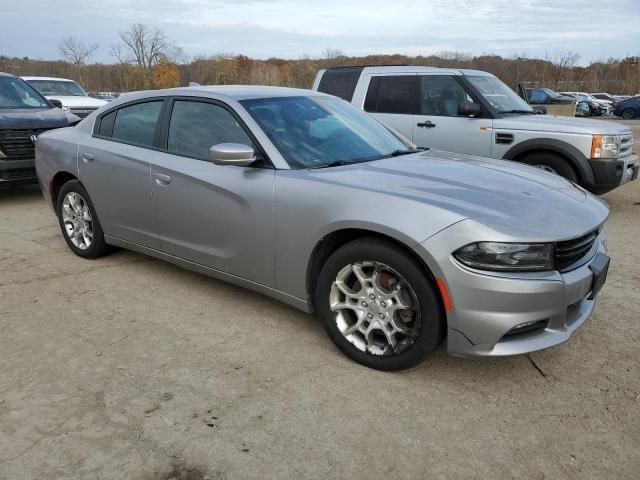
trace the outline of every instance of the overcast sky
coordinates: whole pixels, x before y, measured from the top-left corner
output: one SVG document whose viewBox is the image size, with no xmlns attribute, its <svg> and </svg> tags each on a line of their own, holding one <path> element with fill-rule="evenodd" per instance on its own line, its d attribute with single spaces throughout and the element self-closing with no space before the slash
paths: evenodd
<svg viewBox="0 0 640 480">
<path fill-rule="evenodd" d="M 640 0 L 600 0 L 596 7 L 592 2 L 581 0 L 324 0 L 318 1 L 285 0 L 1 0 L 0 55 L 52 59 L 61 58 L 56 47 L 63 36 L 72 35 L 87 44 L 98 43 L 100 47 L 92 61 L 111 62 L 110 46 L 118 42 L 118 32 L 137 22 L 159 27 L 191 56 L 221 52 L 247 55 L 258 58 L 278 57 L 298 58 L 304 55 L 319 57 L 326 48 L 341 50 L 347 55 L 388 54 L 427 55 L 444 51 L 459 51 L 472 54 L 495 53 L 503 55 L 524 54 L 528 56 L 542 56 L 571 50 L 580 54 L 582 63 L 597 59 L 640 54 Z"/>
</svg>

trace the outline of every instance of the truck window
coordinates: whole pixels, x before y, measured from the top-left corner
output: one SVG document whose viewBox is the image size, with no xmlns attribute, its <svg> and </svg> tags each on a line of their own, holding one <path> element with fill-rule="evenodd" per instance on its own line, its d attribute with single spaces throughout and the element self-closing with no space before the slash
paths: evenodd
<svg viewBox="0 0 640 480">
<path fill-rule="evenodd" d="M 421 106 L 420 113 L 424 115 L 445 116 L 458 116 L 458 103 L 473 102 L 473 100 L 465 90 L 452 76 L 444 75 L 428 75 L 420 77 L 421 91 Z"/>
<path fill-rule="evenodd" d="M 376 76 L 371 78 L 364 106 L 365 111 L 376 113 L 407 114 L 412 114 L 416 113 L 418 100 L 417 77 L 414 75 L 404 75 L 400 76 Z"/>
<path fill-rule="evenodd" d="M 345 100 L 351 102 L 354 92 L 362 71 L 364 67 L 345 67 L 347 68 L 328 69 L 323 75 L 318 86 L 318 91 L 336 96 Z"/>
</svg>

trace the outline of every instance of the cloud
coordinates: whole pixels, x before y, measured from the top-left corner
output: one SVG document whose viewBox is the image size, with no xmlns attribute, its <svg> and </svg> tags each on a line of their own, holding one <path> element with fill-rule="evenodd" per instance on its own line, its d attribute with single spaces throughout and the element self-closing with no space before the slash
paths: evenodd
<svg viewBox="0 0 640 480">
<path fill-rule="evenodd" d="M 62 36 L 74 35 L 86 43 L 100 42 L 101 48 L 95 60 L 109 61 L 109 45 L 118 42 L 118 32 L 136 21 L 160 27 L 191 55 L 224 51 L 264 58 L 273 56 L 295 58 L 305 54 L 318 57 L 327 46 L 352 55 L 381 53 L 430 54 L 445 50 L 453 50 L 476 54 L 486 53 L 542 55 L 559 51 L 572 50 L 581 54 L 584 61 L 599 58 L 640 54 L 640 3 L 636 0 L 601 1 L 597 10 L 578 0 L 383 0 L 327 0 L 319 1 L 289 0 L 105 0 L 90 1 L 57 0 L 23 0 L 3 12 L 3 27 L 0 31 L 0 54 L 39 58 L 57 58 L 57 44 Z"/>
</svg>

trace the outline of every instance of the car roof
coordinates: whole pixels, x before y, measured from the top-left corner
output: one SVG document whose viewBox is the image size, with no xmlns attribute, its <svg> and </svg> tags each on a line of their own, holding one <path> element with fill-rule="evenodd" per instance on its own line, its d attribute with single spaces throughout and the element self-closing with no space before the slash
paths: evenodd
<svg viewBox="0 0 640 480">
<path fill-rule="evenodd" d="M 405 73 L 439 73 L 452 75 L 481 76 L 493 77 L 495 75 L 484 71 L 469 69 L 443 68 L 424 66 L 407 65 L 405 66 L 364 66 L 363 73 L 374 74 Z"/>
<path fill-rule="evenodd" d="M 26 81 L 33 80 L 37 80 L 58 81 L 64 81 L 75 82 L 74 80 L 70 79 L 55 77 L 33 76 L 21 76 L 22 79 Z"/>
<path fill-rule="evenodd" d="M 4 72 L 0 72 L 0 77 L 15 77 L 15 75 L 8 73 Z"/>
<path fill-rule="evenodd" d="M 175 95 L 187 95 L 192 96 L 194 93 L 203 95 L 212 94 L 223 96 L 238 101 L 238 100 L 281 97 L 302 96 L 326 96 L 325 94 L 311 90 L 294 88 L 265 86 L 241 85 L 221 85 L 199 86 L 182 87 L 167 89 L 132 92 L 119 97 L 124 98 L 128 101 L 135 98 L 143 98 L 156 96 Z"/>
</svg>

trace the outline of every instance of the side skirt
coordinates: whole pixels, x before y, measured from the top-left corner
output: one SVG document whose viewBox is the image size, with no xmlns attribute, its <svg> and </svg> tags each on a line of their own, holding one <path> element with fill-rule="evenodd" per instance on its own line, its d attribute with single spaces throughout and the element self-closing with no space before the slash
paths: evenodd
<svg viewBox="0 0 640 480">
<path fill-rule="evenodd" d="M 252 290 L 275 299 L 307 313 L 311 312 L 310 304 L 304 300 L 275 289 L 229 273 L 218 270 L 193 262 L 150 248 L 134 243 L 114 237 L 105 235 L 105 243 L 143 254 L 166 261 L 185 269 L 192 271 Z"/>
</svg>

